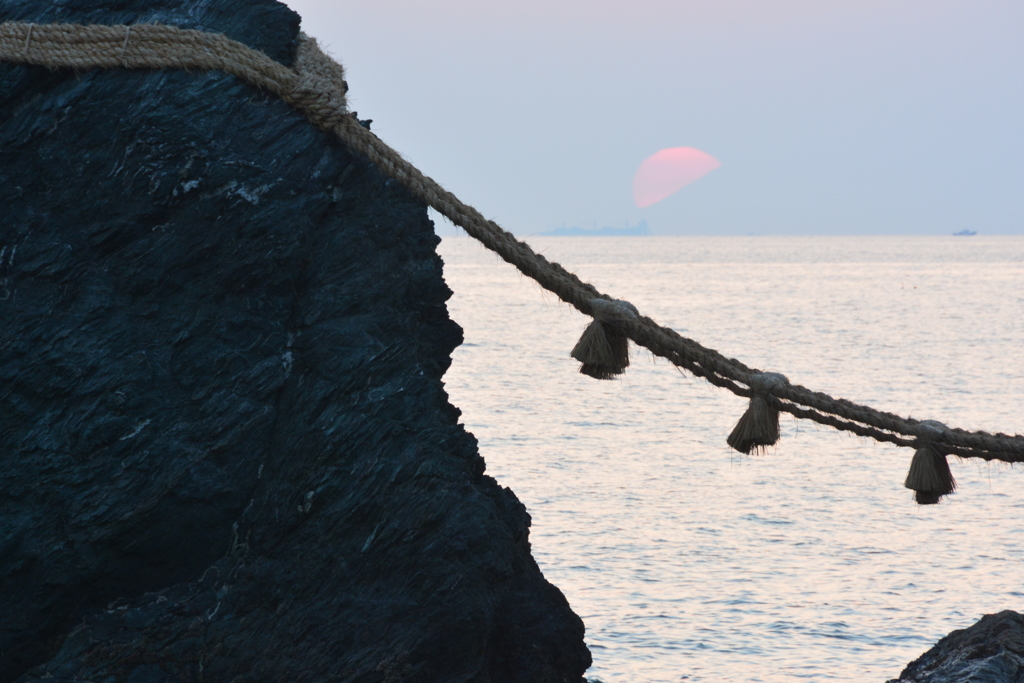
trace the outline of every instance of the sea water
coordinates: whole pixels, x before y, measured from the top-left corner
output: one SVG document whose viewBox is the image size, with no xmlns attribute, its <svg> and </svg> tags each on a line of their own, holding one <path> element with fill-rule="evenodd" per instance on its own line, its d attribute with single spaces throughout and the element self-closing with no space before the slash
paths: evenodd
<svg viewBox="0 0 1024 683">
<path fill-rule="evenodd" d="M 467 429 L 477 436 L 490 475 L 513 490 L 532 515 L 531 542 L 538 564 L 584 621 L 594 664 L 587 677 L 607 683 L 690 681 L 885 681 L 951 630 L 969 626 L 986 613 L 1024 608 L 1024 468 L 950 459 L 960 490 L 937 506 L 918 507 L 902 484 L 913 453 L 782 415 L 782 440 L 764 456 L 744 456 L 726 447 L 726 438 L 747 403 L 635 347 L 629 372 L 617 381 L 597 381 L 579 374 L 569 353 L 588 320 L 465 236 L 440 245 L 452 296 L 448 310 L 466 332 L 444 381 Z M 751 366 L 783 373 L 796 383 L 888 411 L 970 429 L 1024 433 L 1024 237 L 709 237 L 533 238 L 530 245 L 614 297 L 628 300 L 657 321 Z"/>
</svg>

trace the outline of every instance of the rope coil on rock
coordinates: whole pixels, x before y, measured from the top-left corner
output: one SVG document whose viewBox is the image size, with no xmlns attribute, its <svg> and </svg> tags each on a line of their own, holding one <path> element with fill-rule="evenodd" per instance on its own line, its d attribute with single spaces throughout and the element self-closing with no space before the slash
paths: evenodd
<svg viewBox="0 0 1024 683">
<path fill-rule="evenodd" d="M 610 298 L 559 265 L 547 260 L 417 169 L 358 122 L 348 110 L 343 68 L 323 53 L 314 40 L 301 34 L 294 69 L 289 69 L 256 50 L 220 34 L 156 24 L 112 25 L 38 24 L 10 22 L 0 24 L 0 61 L 58 68 L 202 69 L 224 71 L 278 96 L 305 114 L 314 125 L 338 137 L 341 141 L 530 278 L 593 320 L 570 355 L 581 362 L 584 374 L 607 380 L 628 368 L 628 339 L 709 383 L 750 399 L 750 405 L 727 441 L 732 447 L 746 453 L 763 450 L 778 440 L 778 414 L 782 412 L 875 440 L 917 449 L 906 485 L 915 490 L 918 503 L 933 503 L 956 488 L 946 464 L 946 455 L 1014 463 L 1024 461 L 1024 437 L 948 428 L 932 421 L 920 421 L 881 411 L 789 383 L 783 375 L 756 370 L 685 337 L 640 314 L 632 304 Z"/>
</svg>

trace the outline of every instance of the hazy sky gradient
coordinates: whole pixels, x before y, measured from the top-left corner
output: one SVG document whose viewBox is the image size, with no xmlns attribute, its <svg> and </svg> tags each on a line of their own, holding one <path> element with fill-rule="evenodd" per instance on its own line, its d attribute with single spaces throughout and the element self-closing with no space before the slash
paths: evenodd
<svg viewBox="0 0 1024 683">
<path fill-rule="evenodd" d="M 565 225 L 621 227 L 645 219 L 657 234 L 945 234 L 967 228 L 986 234 L 1024 232 L 1024 4 L 1018 0 L 754 0 L 540 1 L 401 0 L 354 3 L 288 0 L 304 18 L 303 30 L 319 39 L 347 69 L 352 108 L 374 121 L 373 130 L 429 175 L 511 231 L 523 236 Z M 631 180 L 640 162 L 663 147 L 698 147 L 724 165 L 658 205 L 639 210 L 632 201 Z"/>
</svg>

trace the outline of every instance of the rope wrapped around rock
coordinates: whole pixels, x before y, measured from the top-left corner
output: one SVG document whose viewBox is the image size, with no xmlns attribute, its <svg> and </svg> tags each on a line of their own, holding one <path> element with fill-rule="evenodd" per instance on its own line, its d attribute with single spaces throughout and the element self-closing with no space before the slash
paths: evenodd
<svg viewBox="0 0 1024 683">
<path fill-rule="evenodd" d="M 343 68 L 323 53 L 312 38 L 301 36 L 294 68 L 288 68 L 260 52 L 220 34 L 156 24 L 112 25 L 41 24 L 9 22 L 0 24 L 0 61 L 79 70 L 102 68 L 153 69 L 195 69 L 223 71 L 276 95 L 305 114 L 313 124 L 333 135 L 512 265 L 585 315 L 601 320 L 598 302 L 615 301 L 558 264 L 550 262 L 418 170 L 359 123 L 347 109 Z M 763 373 L 680 335 L 641 314 L 617 317 L 613 323 L 618 331 L 640 346 L 716 386 L 756 401 L 760 411 L 779 411 L 861 436 L 910 448 L 930 447 L 940 453 L 1012 463 L 1024 461 L 1024 436 L 946 428 L 923 439 L 919 421 L 836 398 L 773 377 L 771 382 L 762 381 Z"/>
</svg>

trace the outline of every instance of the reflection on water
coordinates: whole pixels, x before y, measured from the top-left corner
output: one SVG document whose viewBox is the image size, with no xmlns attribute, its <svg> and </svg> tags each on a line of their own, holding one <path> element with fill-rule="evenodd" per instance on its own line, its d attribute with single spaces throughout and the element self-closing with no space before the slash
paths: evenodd
<svg viewBox="0 0 1024 683">
<path fill-rule="evenodd" d="M 446 278 L 455 293 L 448 308 L 467 334 L 444 381 L 469 430 L 477 436 L 491 475 L 513 489 L 531 512 L 533 551 L 547 578 L 560 587 L 584 622 L 595 663 L 588 676 L 606 683 L 692 681 L 886 680 L 946 633 L 1002 609 L 1024 610 L 1022 518 L 1024 471 L 997 464 L 952 461 L 960 491 L 941 505 L 918 508 L 902 485 L 912 453 L 783 416 L 781 443 L 765 456 L 741 456 L 724 445 L 746 402 L 641 351 L 622 380 L 603 383 L 580 375 L 568 354 L 587 320 L 467 238 L 447 238 L 441 246 Z M 794 382 L 886 410 L 972 429 L 1023 433 L 1024 422 L 1024 238 L 841 238 L 533 238 L 531 245 L 613 296 L 628 299 L 659 322 L 755 367 L 783 372 Z"/>
</svg>

